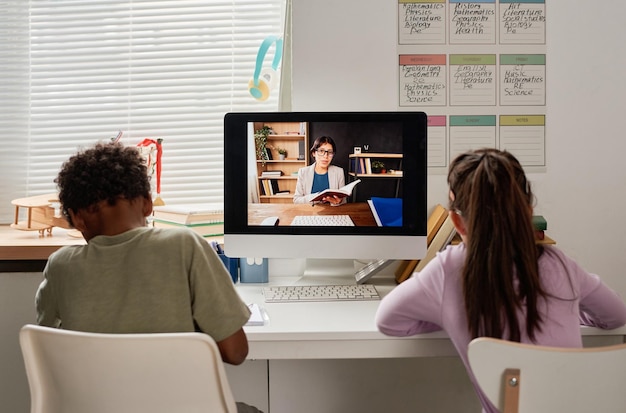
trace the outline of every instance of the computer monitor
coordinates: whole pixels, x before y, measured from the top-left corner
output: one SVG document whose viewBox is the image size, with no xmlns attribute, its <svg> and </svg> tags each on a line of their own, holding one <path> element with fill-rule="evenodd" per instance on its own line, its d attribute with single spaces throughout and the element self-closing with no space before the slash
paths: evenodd
<svg viewBox="0 0 626 413">
<path fill-rule="evenodd" d="M 224 120 L 224 134 L 225 254 L 231 257 L 352 259 L 365 260 L 418 259 L 426 254 L 427 214 L 427 161 L 427 115 L 422 112 L 260 112 L 256 113 L 227 113 Z M 315 162 L 310 148 L 319 136 L 330 136 L 337 146 L 331 163 L 343 169 L 345 184 L 359 180 L 344 205 L 333 206 L 323 203 L 294 203 L 299 170 Z M 349 215 L 352 222 L 350 226 L 292 225 L 295 216 Z M 284 160 L 279 152 L 287 152 Z"/>
</svg>

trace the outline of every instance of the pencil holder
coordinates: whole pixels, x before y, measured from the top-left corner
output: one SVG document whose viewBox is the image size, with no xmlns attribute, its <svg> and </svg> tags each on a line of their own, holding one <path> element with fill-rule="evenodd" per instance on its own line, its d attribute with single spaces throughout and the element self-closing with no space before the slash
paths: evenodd
<svg viewBox="0 0 626 413">
<path fill-rule="evenodd" d="M 268 283 L 268 258 L 240 258 L 240 282 L 245 283 Z"/>
<path fill-rule="evenodd" d="M 239 259 L 227 257 L 225 254 L 218 254 L 218 255 L 224 264 L 227 270 L 228 270 L 233 281 L 233 283 L 237 283 L 239 276 L 238 271 L 239 273 Z"/>
</svg>

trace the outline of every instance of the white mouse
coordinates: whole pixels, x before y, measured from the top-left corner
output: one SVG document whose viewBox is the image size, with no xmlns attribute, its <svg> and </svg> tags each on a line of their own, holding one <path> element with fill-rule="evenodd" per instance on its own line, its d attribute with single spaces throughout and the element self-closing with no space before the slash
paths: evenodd
<svg viewBox="0 0 626 413">
<path fill-rule="evenodd" d="M 261 225 L 266 226 L 273 226 L 278 225 L 279 219 L 277 216 L 266 217 L 262 222 Z"/>
</svg>

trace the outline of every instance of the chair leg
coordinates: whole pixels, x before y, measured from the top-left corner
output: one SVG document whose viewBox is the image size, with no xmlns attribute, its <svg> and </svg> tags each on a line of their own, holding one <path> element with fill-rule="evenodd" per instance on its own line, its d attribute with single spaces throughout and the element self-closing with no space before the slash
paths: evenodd
<svg viewBox="0 0 626 413">
<path fill-rule="evenodd" d="M 520 376 L 520 369 L 505 369 L 503 376 L 504 402 L 504 408 L 503 413 L 518 413 L 519 407 Z"/>
</svg>

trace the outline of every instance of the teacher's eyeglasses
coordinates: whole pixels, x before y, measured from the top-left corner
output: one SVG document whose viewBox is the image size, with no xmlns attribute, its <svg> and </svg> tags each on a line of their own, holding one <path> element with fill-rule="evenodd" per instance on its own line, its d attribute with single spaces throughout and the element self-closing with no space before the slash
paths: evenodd
<svg viewBox="0 0 626 413">
<path fill-rule="evenodd" d="M 325 150 L 321 149 L 319 149 L 316 151 L 317 155 L 322 156 L 327 156 L 331 158 L 333 157 L 335 153 L 332 151 Z"/>
</svg>

